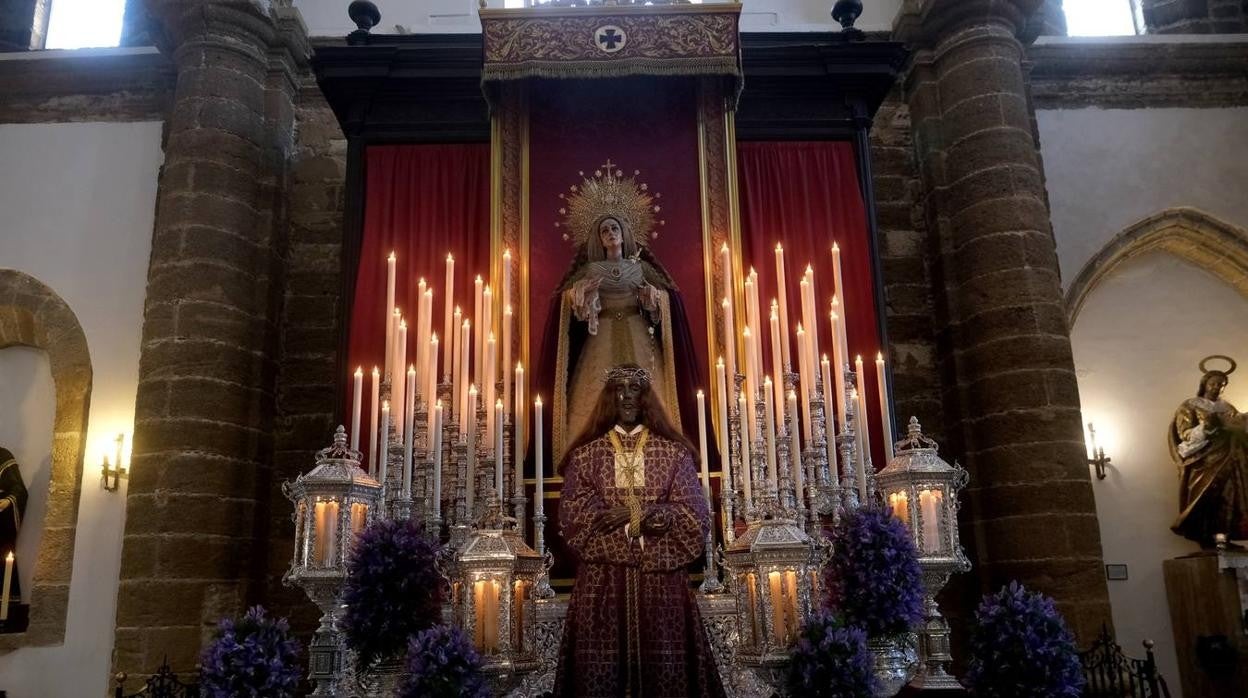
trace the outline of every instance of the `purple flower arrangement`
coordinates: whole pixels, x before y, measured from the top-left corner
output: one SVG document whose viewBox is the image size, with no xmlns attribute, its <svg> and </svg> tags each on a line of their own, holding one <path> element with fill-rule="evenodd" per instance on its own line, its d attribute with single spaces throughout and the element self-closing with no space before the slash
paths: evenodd
<svg viewBox="0 0 1248 698">
<path fill-rule="evenodd" d="M 905 525 L 880 506 L 865 506 L 845 515 L 832 532 L 833 553 L 825 573 L 828 606 L 840 614 L 847 625 L 862 629 L 871 638 L 891 638 L 908 632 L 923 619 L 923 588 L 917 550 Z"/>
<path fill-rule="evenodd" d="M 410 641 L 407 662 L 408 675 L 400 691 L 400 698 L 489 698 L 490 692 L 480 672 L 481 660 L 473 645 L 460 629 L 445 625 L 438 625 L 427 629 L 414 636 Z"/>
<path fill-rule="evenodd" d="M 440 622 L 442 580 L 434 564 L 441 544 L 416 521 L 379 520 L 367 527 L 357 538 L 350 555 L 342 599 L 346 608 L 342 622 L 346 643 L 359 657 L 360 666 L 368 666 L 378 660 L 401 658 L 411 636 Z"/>
<path fill-rule="evenodd" d="M 1039 593 L 1029 592 L 1016 581 L 995 594 L 985 596 L 978 607 L 970 638 L 971 659 L 966 679 L 973 695 L 984 698 L 1076 698 L 1082 695 L 1084 680 L 1074 641 L 1052 599 Z"/>
<path fill-rule="evenodd" d="M 813 613 L 804 624 L 789 665 L 788 686 L 790 695 L 814 698 L 872 698 L 875 680 L 873 672 L 874 660 L 868 649 L 866 633 L 859 629 L 845 626 L 835 615 L 825 610 Z"/>
<path fill-rule="evenodd" d="M 285 618 L 275 620 L 268 617 L 262 607 L 254 606 L 238 621 L 228 618 L 220 621 L 214 639 L 205 647 L 201 659 L 200 682 L 201 694 L 213 698 L 236 698 L 242 696 L 273 698 L 285 698 L 294 696 L 303 672 L 299 662 L 299 643 L 290 636 L 289 626 Z"/>
</svg>

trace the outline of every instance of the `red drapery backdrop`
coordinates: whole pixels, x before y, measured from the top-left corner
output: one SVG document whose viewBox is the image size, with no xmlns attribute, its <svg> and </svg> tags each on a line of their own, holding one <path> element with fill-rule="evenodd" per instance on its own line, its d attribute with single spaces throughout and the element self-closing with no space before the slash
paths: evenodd
<svg viewBox="0 0 1248 698">
<path fill-rule="evenodd" d="M 789 330 L 793 333 L 801 316 L 799 283 L 808 263 L 814 270 L 820 353 L 831 355 L 832 339 L 828 313 L 834 287 L 831 247 L 834 240 L 840 247 L 844 288 L 840 293 L 851 363 L 859 353 L 864 360 L 864 378 L 871 435 L 873 464 L 880 469 L 885 465 L 875 363 L 876 353 L 882 351 L 877 320 L 871 251 L 864 204 L 859 186 L 853 144 L 841 141 L 812 142 L 739 142 L 738 151 L 743 266 L 747 274 L 751 264 L 759 274 L 761 315 L 765 325 L 771 301 L 776 296 L 775 247 L 778 242 L 784 244 Z M 764 334 L 765 371 L 770 374 L 770 335 Z M 791 349 L 793 370 L 797 369 L 796 349 Z"/>
<path fill-rule="evenodd" d="M 385 362 L 386 258 L 392 250 L 397 256 L 396 305 L 409 319 L 409 353 L 414 363 L 415 325 L 419 279 L 423 277 L 433 290 L 432 330 L 442 339 L 444 314 L 446 254 L 455 255 L 454 282 L 456 303 L 471 316 L 473 300 L 473 281 L 477 273 L 488 279 L 490 247 L 490 144 L 374 145 L 366 148 L 364 222 L 359 265 L 350 318 L 348 368 L 364 367 L 365 376 L 360 445 L 366 451 L 370 424 L 369 394 L 372 368 Z M 351 380 L 346 381 L 344 415 L 351 415 Z M 449 350 L 449 344 L 443 341 L 439 351 Z"/>
</svg>

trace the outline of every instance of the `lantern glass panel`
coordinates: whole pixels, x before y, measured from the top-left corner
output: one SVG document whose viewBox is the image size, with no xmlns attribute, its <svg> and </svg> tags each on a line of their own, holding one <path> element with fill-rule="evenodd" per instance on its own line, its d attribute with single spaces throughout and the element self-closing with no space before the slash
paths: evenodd
<svg viewBox="0 0 1248 698">
<path fill-rule="evenodd" d="M 326 567 L 333 566 L 337 556 L 339 517 L 339 504 L 336 500 L 316 501 L 315 508 L 315 541 L 313 559 L 315 565 Z"/>
<path fill-rule="evenodd" d="M 929 554 L 940 553 L 941 547 L 940 524 L 943 512 L 943 492 L 939 489 L 924 489 L 919 491 L 918 495 L 922 525 L 922 551 Z"/>
<path fill-rule="evenodd" d="M 770 571 L 768 575 L 768 588 L 772 609 L 772 639 L 777 644 L 784 644 L 786 628 L 786 615 L 784 599 L 782 574 L 778 571 Z"/>
<path fill-rule="evenodd" d="M 783 604 L 785 611 L 785 631 L 784 644 L 787 646 L 797 634 L 799 626 L 798 617 L 798 610 L 797 573 L 793 570 L 785 570 L 782 576 L 784 584 L 784 593 Z"/>
<path fill-rule="evenodd" d="M 751 629 L 752 637 L 751 645 L 757 646 L 761 641 L 762 634 L 761 621 L 758 614 L 759 608 L 758 587 L 756 573 L 750 572 L 745 575 L 745 579 L 748 598 L 748 616 L 747 620 Z"/>
<path fill-rule="evenodd" d="M 909 505 L 907 492 L 903 490 L 899 490 L 888 494 L 888 502 L 894 516 L 902 522 L 909 528 L 911 525 L 909 514 Z"/>
<path fill-rule="evenodd" d="M 474 581 L 475 634 L 474 641 L 481 654 L 490 655 L 496 654 L 499 648 L 500 585 L 498 581 L 490 579 Z"/>
<path fill-rule="evenodd" d="M 367 521 L 368 505 L 361 502 L 356 502 L 351 504 L 351 530 L 353 534 L 359 534 L 364 528 Z"/>
<path fill-rule="evenodd" d="M 524 644 L 525 610 L 525 600 L 528 594 L 530 583 L 522 580 L 517 580 L 513 585 L 512 614 L 512 646 L 514 651 L 522 653 L 526 651 Z"/>
</svg>

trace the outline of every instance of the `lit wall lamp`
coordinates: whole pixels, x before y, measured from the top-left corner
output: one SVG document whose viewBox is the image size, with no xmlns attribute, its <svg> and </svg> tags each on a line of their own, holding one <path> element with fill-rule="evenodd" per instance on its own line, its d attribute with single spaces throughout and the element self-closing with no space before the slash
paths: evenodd
<svg viewBox="0 0 1248 698">
<path fill-rule="evenodd" d="M 121 478 L 128 478 L 128 471 L 123 462 L 123 456 L 124 434 L 118 433 L 114 441 L 114 457 L 111 464 L 107 452 L 103 457 L 103 462 L 101 468 L 103 489 L 112 492 L 119 490 Z"/>
<path fill-rule="evenodd" d="M 1106 469 L 1112 460 L 1105 455 L 1104 447 L 1098 447 L 1096 443 L 1096 432 L 1093 423 L 1089 422 L 1087 425 L 1091 450 L 1091 455 L 1088 459 L 1088 464 L 1093 466 L 1098 480 L 1102 480 L 1106 478 Z"/>
</svg>

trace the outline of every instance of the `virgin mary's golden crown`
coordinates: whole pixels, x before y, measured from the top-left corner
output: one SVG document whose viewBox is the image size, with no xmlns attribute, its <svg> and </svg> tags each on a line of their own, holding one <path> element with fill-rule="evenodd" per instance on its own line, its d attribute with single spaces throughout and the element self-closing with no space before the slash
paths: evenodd
<svg viewBox="0 0 1248 698">
<path fill-rule="evenodd" d="M 605 217 L 615 217 L 638 246 L 647 245 L 648 239 L 657 238 L 656 226 L 662 226 L 665 221 L 656 218 L 662 208 L 656 203 L 662 194 L 649 192 L 647 183 L 636 181 L 641 170 L 634 170 L 632 175 L 626 177 L 622 169 L 609 160 L 587 177 L 583 170 L 578 173 L 583 179 L 580 185 L 571 185 L 568 192 L 559 194 L 564 203 L 558 210 L 563 219 L 555 225 L 563 230 L 562 238 L 578 247 L 584 244 L 589 236 L 597 233 L 596 226 Z"/>
</svg>

